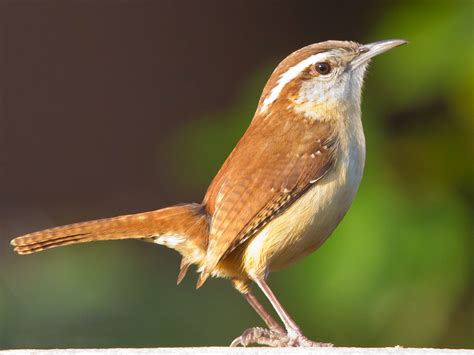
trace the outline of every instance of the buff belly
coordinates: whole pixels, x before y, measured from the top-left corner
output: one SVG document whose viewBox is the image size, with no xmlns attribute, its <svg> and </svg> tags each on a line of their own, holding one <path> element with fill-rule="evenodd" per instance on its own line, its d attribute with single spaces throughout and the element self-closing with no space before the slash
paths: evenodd
<svg viewBox="0 0 474 355">
<path fill-rule="evenodd" d="M 263 276 L 268 272 L 286 267 L 317 249 L 330 235 L 337 226 L 348 210 L 357 191 L 361 180 L 365 156 L 364 146 L 356 145 L 349 149 L 349 155 L 339 157 L 338 162 L 331 170 L 331 172 L 313 186 L 281 215 L 268 224 L 259 234 L 250 241 L 243 254 L 242 267 L 249 276 Z"/>
</svg>

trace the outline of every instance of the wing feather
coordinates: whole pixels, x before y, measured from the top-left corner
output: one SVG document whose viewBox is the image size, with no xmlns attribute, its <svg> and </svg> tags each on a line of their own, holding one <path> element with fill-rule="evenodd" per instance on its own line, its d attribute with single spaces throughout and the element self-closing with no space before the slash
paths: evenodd
<svg viewBox="0 0 474 355">
<path fill-rule="evenodd" d="M 248 239 L 258 233 L 268 222 L 286 209 L 304 192 L 323 177 L 333 164 L 337 142 L 332 125 L 328 122 L 303 119 L 288 121 L 274 117 L 266 119 L 254 120 L 211 184 L 204 200 L 204 204 L 211 218 L 209 243 L 206 258 L 206 263 L 202 276 L 203 282 L 219 261 Z"/>
</svg>

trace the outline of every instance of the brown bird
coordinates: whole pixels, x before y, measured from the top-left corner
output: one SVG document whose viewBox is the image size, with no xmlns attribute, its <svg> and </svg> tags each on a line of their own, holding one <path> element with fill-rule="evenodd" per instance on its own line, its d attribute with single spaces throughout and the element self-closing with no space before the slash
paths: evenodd
<svg viewBox="0 0 474 355">
<path fill-rule="evenodd" d="M 183 279 L 190 265 L 197 265 L 200 276 L 196 287 L 202 286 L 209 276 L 228 278 L 266 323 L 268 328 L 250 328 L 232 342 L 231 346 L 246 345 L 253 343 L 272 346 L 322 346 L 329 345 L 308 340 L 274 295 L 266 281 L 269 272 L 286 267 L 317 249 L 329 236 L 349 209 L 362 177 L 365 158 L 365 140 L 361 120 L 360 100 L 364 73 L 371 58 L 407 42 L 399 39 L 381 41 L 364 45 L 346 41 L 328 41 L 309 45 L 291 54 L 278 65 L 267 82 L 250 126 L 214 178 L 201 204 L 185 204 L 154 211 L 56 227 L 16 238 L 11 243 L 18 254 L 27 254 L 62 245 L 104 240 L 138 239 L 164 245 L 177 251 L 183 256 L 177 283 Z M 256 283 L 268 299 L 283 322 L 284 328 L 279 325 L 256 299 L 249 287 L 251 282 Z"/>
</svg>

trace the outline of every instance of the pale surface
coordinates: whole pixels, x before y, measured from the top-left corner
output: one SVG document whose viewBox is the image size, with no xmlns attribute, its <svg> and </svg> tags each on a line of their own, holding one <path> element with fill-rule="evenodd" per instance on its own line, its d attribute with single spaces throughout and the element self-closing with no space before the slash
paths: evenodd
<svg viewBox="0 0 474 355">
<path fill-rule="evenodd" d="M 438 354 L 445 355 L 474 355 L 474 350 L 434 349 L 412 348 L 403 348 L 399 347 L 389 348 L 239 348 L 217 347 L 201 347 L 199 348 L 160 348 L 138 349 L 133 348 L 125 349 L 63 349 L 41 350 L 8 350 L 0 351 L 0 355 L 24 355 L 28 354 L 41 355 L 51 355 L 55 354 L 62 355 L 84 355 L 88 354 L 99 355 L 131 355 L 135 354 L 142 355 L 186 355 L 190 354 L 195 355 L 199 354 L 218 355 L 222 354 L 241 355 L 265 355 L 276 354 L 305 355 L 309 354 L 316 355 L 334 355 L 338 354 L 347 355 L 430 355 Z"/>
</svg>

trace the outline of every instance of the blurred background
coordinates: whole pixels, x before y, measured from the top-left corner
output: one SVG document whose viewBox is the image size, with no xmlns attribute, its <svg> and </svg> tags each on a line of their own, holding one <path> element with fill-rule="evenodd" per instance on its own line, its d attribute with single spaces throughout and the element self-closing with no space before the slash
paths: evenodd
<svg viewBox="0 0 474 355">
<path fill-rule="evenodd" d="M 474 347 L 474 242 L 473 238 L 474 176 L 474 36 L 473 1 L 232 1 L 2 1 L 0 10 L 0 348 L 189 346 L 194 345 L 227 345 L 246 328 L 263 323 L 226 280 L 212 280 L 197 292 L 194 288 L 196 275 L 191 272 L 180 287 L 175 286 L 180 257 L 170 249 L 136 241 L 108 242 L 73 246 L 22 257 L 14 254 L 8 244 L 12 237 L 39 229 L 85 220 L 151 210 L 182 202 L 200 202 L 210 181 L 250 122 L 263 85 L 276 64 L 289 53 L 305 45 L 328 39 L 349 39 L 364 43 L 389 38 L 406 38 L 410 44 L 376 58 L 368 73 L 363 103 L 363 118 L 367 141 L 367 159 L 364 180 L 351 210 L 333 235 L 320 250 L 289 269 L 271 275 L 269 283 L 309 338 L 342 346 L 372 346 Z"/>
</svg>

